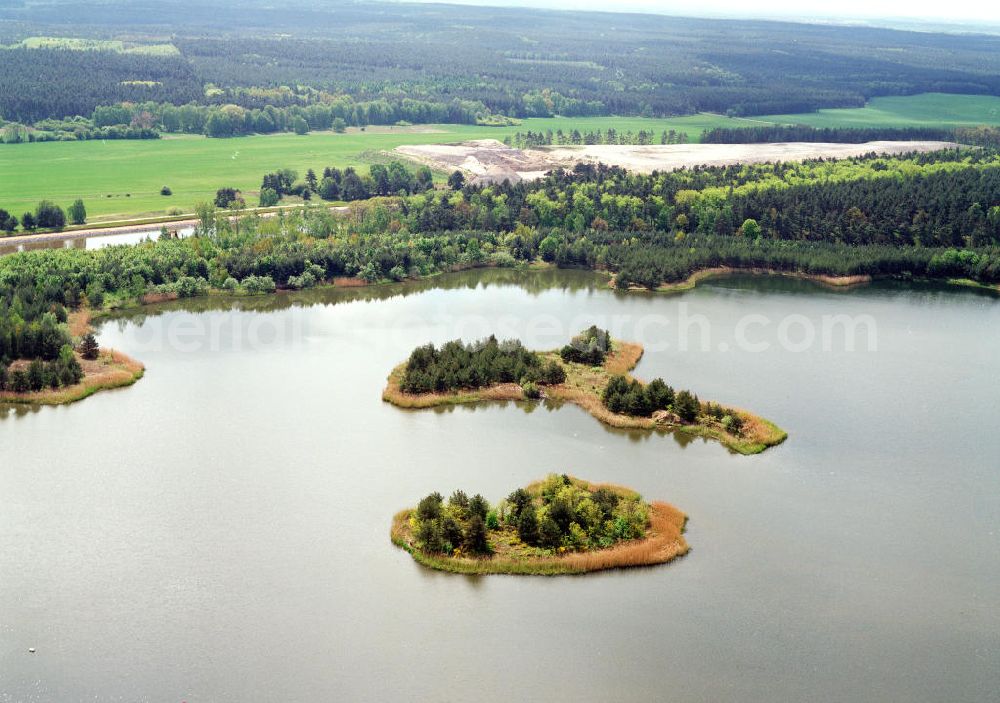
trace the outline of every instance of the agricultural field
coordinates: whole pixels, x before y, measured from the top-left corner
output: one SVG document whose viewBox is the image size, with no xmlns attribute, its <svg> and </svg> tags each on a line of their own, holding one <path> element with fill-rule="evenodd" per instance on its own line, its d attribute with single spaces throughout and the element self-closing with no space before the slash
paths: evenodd
<svg viewBox="0 0 1000 703">
<path fill-rule="evenodd" d="M 345 133 L 317 132 L 301 135 L 287 133 L 219 139 L 168 135 L 159 140 L 53 142 L 0 145 L 0 207 L 19 216 L 45 197 L 65 207 L 78 198 L 84 199 L 91 223 L 163 214 L 174 207 L 189 213 L 195 202 L 211 200 L 219 187 L 235 187 L 249 195 L 248 202 L 254 202 L 264 173 L 283 168 L 294 168 L 302 176 L 309 167 L 319 170 L 326 166 L 362 167 L 391 158 L 386 153 L 403 144 L 429 144 L 502 137 L 520 130 L 581 130 L 653 131 L 657 135 L 671 129 L 684 132 L 695 142 L 703 129 L 719 126 L 738 126 L 739 121 L 711 114 L 662 119 L 597 117 L 593 118 L 541 118 L 524 120 L 521 125 L 501 128 L 458 125 L 433 125 L 409 127 L 370 127 L 363 131 L 352 129 Z M 174 193 L 167 198 L 159 193 L 165 185 Z"/>
<path fill-rule="evenodd" d="M 809 113 L 761 116 L 757 120 L 782 124 L 802 124 L 819 128 L 834 127 L 950 127 L 1000 124 L 1000 97 L 990 96 L 926 93 L 917 95 L 874 98 L 863 108 L 823 109 Z"/>
<path fill-rule="evenodd" d="M 533 118 L 511 127 L 486 127 L 466 125 L 372 126 L 363 131 L 350 128 L 346 133 L 316 132 L 305 135 L 286 133 L 217 139 L 186 135 L 166 135 L 160 140 L 84 141 L 0 145 L 0 207 L 18 216 L 46 197 L 65 207 L 78 197 L 86 202 L 90 223 L 162 215 L 175 208 L 189 213 L 196 202 L 210 200 L 220 186 L 241 189 L 253 203 L 264 172 L 290 167 L 303 175 L 308 168 L 366 166 L 392 158 L 388 154 L 398 146 L 452 143 L 477 139 L 501 139 L 518 131 L 579 130 L 651 131 L 658 137 L 666 129 L 686 133 L 690 142 L 697 142 L 703 129 L 771 123 L 807 124 L 818 127 L 941 126 L 1000 124 L 1000 97 L 924 94 L 906 97 L 875 98 L 865 108 L 825 110 L 813 113 L 740 118 L 709 114 L 654 119 L 627 117 Z M 172 197 L 159 195 L 164 184 L 172 190 Z"/>
<path fill-rule="evenodd" d="M 20 42 L 7 48 L 21 47 L 29 49 L 48 49 L 78 51 L 110 51 L 121 53 L 143 54 L 151 56 L 179 56 L 180 52 L 174 45 L 167 43 L 148 43 L 126 42 L 119 40 L 110 40 L 64 37 L 33 36 L 25 38 Z"/>
</svg>

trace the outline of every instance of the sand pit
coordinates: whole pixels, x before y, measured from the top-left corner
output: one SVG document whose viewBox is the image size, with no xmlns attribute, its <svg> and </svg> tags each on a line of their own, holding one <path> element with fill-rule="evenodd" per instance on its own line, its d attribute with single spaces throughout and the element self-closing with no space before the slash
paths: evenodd
<svg viewBox="0 0 1000 703">
<path fill-rule="evenodd" d="M 955 147 L 956 143 L 933 141 L 876 141 L 859 144 L 821 143 L 717 144 L 650 145 L 646 146 L 616 145 L 569 146 L 520 149 L 509 147 L 496 140 L 478 140 L 454 144 L 397 146 L 396 152 L 442 171 L 462 170 L 476 182 L 491 182 L 535 180 L 554 168 L 571 168 L 577 163 L 602 163 L 644 173 L 704 165 L 722 165 L 776 161 L 798 161 L 816 158 L 846 158 L 874 152 L 889 155 L 916 151 L 926 152 Z"/>
</svg>

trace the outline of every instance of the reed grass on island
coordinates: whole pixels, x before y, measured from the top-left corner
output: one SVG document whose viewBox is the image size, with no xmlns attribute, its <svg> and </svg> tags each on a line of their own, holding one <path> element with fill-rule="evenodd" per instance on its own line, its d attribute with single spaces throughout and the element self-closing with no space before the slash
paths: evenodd
<svg viewBox="0 0 1000 703">
<path fill-rule="evenodd" d="M 458 490 L 446 503 L 438 493 L 423 499 L 417 508 L 400 511 L 393 518 L 390 535 L 393 543 L 410 554 L 421 566 L 461 574 L 562 575 L 663 564 L 689 552 L 689 546 L 683 535 L 688 516 L 675 507 L 662 501 L 645 502 L 635 491 L 611 484 L 597 484 L 564 475 L 554 475 L 516 491 L 493 507 L 477 495 L 470 499 Z M 450 530 L 459 545 L 445 541 Z"/>
<path fill-rule="evenodd" d="M 12 391 L 0 391 L 0 403 L 47 405 L 62 405 L 82 400 L 100 391 L 130 386 L 143 377 L 145 369 L 143 364 L 126 355 L 114 350 L 102 350 L 97 359 L 88 360 L 78 356 L 84 375 L 79 383 L 67 386 L 20 393 Z"/>
<path fill-rule="evenodd" d="M 559 351 L 538 352 L 544 364 L 557 363 L 565 372 L 565 380 L 561 383 L 538 386 L 537 391 L 539 397 L 550 400 L 575 403 L 605 425 L 621 429 L 677 431 L 716 440 L 732 451 L 746 455 L 756 454 L 781 443 L 787 438 L 787 433 L 775 424 L 746 410 L 709 403 L 702 405 L 722 410 L 722 416 L 699 412 L 695 420 L 685 422 L 672 412 L 655 412 L 647 416 L 633 415 L 609 410 L 601 395 L 615 376 L 629 376 L 643 355 L 642 345 L 611 339 L 611 348 L 600 366 L 564 361 Z M 408 361 L 392 369 L 382 396 L 383 400 L 404 409 L 423 409 L 449 405 L 494 401 L 532 401 L 527 385 L 510 382 L 492 384 L 479 388 L 464 388 L 434 392 L 408 393 L 402 389 Z M 739 419 L 735 424 L 722 422 L 726 416 Z M 727 425 L 740 428 L 734 432 Z"/>
</svg>

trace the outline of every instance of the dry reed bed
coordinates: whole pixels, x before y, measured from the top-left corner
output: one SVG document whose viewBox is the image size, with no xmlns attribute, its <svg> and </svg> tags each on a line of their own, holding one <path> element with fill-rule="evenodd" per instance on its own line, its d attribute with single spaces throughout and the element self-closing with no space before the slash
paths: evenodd
<svg viewBox="0 0 1000 703">
<path fill-rule="evenodd" d="M 143 364 L 122 353 L 112 350 L 102 350 L 97 360 L 87 360 L 77 356 L 84 373 L 84 378 L 78 383 L 71 386 L 25 393 L 17 393 L 9 391 L 0 392 L 0 402 L 16 404 L 58 405 L 70 403 L 86 398 L 99 391 L 130 386 L 140 379 L 144 374 L 145 369 Z"/>
<path fill-rule="evenodd" d="M 687 291 L 695 288 L 699 282 L 717 277 L 740 274 L 779 276 L 811 281 L 833 288 L 843 288 L 856 286 L 869 283 L 873 280 L 872 276 L 865 274 L 838 276 L 754 267 L 734 267 L 721 266 L 697 270 L 682 281 L 671 283 L 662 283 L 653 291 L 643 287 L 634 285 L 629 287 L 629 292 L 661 292 L 670 293 Z M 609 287 L 613 288 L 617 285 L 613 276 L 608 283 Z"/>
<path fill-rule="evenodd" d="M 718 441 L 731 450 L 741 454 L 756 454 L 783 442 L 788 433 L 769 421 L 742 409 L 723 405 L 727 412 L 737 415 L 744 421 L 744 431 L 740 436 L 733 435 L 717 424 L 663 424 L 650 417 L 639 417 L 611 412 L 603 403 L 601 394 L 611 375 L 629 375 L 644 354 L 640 344 L 615 340 L 603 367 L 596 367 L 562 362 L 557 352 L 544 352 L 543 357 L 561 364 L 566 371 L 567 380 L 562 384 L 543 387 L 546 399 L 575 403 L 605 425 L 621 429 L 658 430 L 668 431 L 676 430 Z M 519 385 L 512 383 L 499 384 L 485 388 L 440 393 L 410 394 L 402 391 L 401 384 L 406 362 L 392 369 L 382 396 L 383 400 L 405 409 L 422 409 L 441 406 L 493 401 L 527 401 Z"/>
</svg>

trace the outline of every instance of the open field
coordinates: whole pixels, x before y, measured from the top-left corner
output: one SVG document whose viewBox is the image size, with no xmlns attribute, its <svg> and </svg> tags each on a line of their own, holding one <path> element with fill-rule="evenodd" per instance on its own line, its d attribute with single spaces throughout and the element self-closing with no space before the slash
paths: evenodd
<svg viewBox="0 0 1000 703">
<path fill-rule="evenodd" d="M 810 113 L 770 115 L 757 118 L 758 120 L 786 124 L 801 124 L 818 127 L 942 127 L 971 126 L 987 124 L 994 125 L 1000 124 L 1000 97 L 933 93 L 926 93 L 921 95 L 874 98 L 864 108 L 825 109 Z"/>
<path fill-rule="evenodd" d="M 63 37 L 36 36 L 23 39 L 18 46 L 30 49 L 59 49 L 81 51 L 112 51 L 120 53 L 129 53 L 144 54 L 154 56 L 179 56 L 180 52 L 174 45 L 166 43 L 155 44 L 151 43 L 124 42 L 119 40 L 109 40 Z"/>
<path fill-rule="evenodd" d="M 159 140 L 55 142 L 0 145 L 0 207 L 19 216 L 45 197 L 65 207 L 78 197 L 85 200 L 90 222 L 162 214 L 171 207 L 190 212 L 195 202 L 211 200 L 219 187 L 236 187 L 249 194 L 248 203 L 253 204 L 264 173 L 282 168 L 293 168 L 303 175 L 308 168 L 363 166 L 385 159 L 380 154 L 403 144 L 432 144 L 491 138 L 500 139 L 519 130 L 607 130 L 610 126 L 620 131 L 652 130 L 657 134 L 670 129 L 686 132 L 690 139 L 697 139 L 703 129 L 715 126 L 735 126 L 741 123 L 722 116 L 697 115 L 667 119 L 617 118 L 550 118 L 525 120 L 520 126 L 499 128 L 458 125 L 434 125 L 415 127 L 373 127 L 366 131 L 350 130 L 346 133 L 318 132 L 305 135 L 282 134 L 216 139 L 194 136 L 167 136 Z M 169 198 L 158 194 L 164 184 L 173 190 Z"/>
<path fill-rule="evenodd" d="M 514 149 L 494 140 L 476 140 L 459 144 L 435 145 L 410 145 L 397 147 L 396 152 L 440 170 L 462 169 L 470 176 L 495 181 L 535 180 L 556 167 L 571 168 L 578 163 L 617 165 L 632 171 L 647 173 L 704 165 L 718 166 L 739 163 L 759 163 L 771 161 L 797 161 L 816 158 L 847 158 L 873 152 L 884 154 L 900 154 L 915 151 L 933 151 L 954 146 L 951 142 L 922 141 L 906 142 L 881 141 L 858 144 L 830 143 L 716 144 L 650 145 L 600 145 Z"/>
<path fill-rule="evenodd" d="M 876 98 L 865 108 L 820 111 L 816 113 L 735 119 L 707 114 L 661 119 L 600 117 L 592 118 L 544 118 L 524 120 L 521 125 L 501 128 L 458 125 L 431 125 L 412 127 L 372 127 L 365 131 L 351 129 L 346 133 L 317 132 L 306 135 L 280 134 L 221 139 L 169 135 L 160 140 L 60 142 L 0 145 L 0 207 L 19 216 L 45 197 L 65 207 L 78 197 L 85 199 L 90 222 L 162 215 L 172 207 L 189 213 L 196 202 L 211 199 L 218 187 L 236 187 L 249 194 L 252 203 L 264 172 L 290 167 L 304 174 L 307 168 L 362 166 L 385 159 L 384 153 L 403 145 L 445 144 L 480 139 L 499 139 L 518 131 L 571 130 L 590 131 L 612 127 L 620 131 L 683 131 L 695 142 L 704 128 L 736 127 L 765 122 L 803 123 L 818 126 L 904 126 L 1000 124 L 1000 97 L 927 94 L 908 97 Z M 163 184 L 174 191 L 170 198 L 158 195 Z"/>
</svg>

